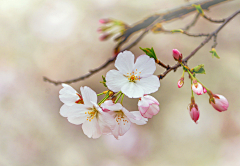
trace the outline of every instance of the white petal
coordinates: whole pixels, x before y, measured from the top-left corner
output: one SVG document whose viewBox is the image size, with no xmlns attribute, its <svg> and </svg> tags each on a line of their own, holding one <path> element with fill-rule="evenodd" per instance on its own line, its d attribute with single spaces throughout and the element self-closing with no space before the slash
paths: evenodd
<svg viewBox="0 0 240 166">
<path fill-rule="evenodd" d="M 65 94 L 66 92 L 75 93 L 75 94 L 78 92 L 69 85 L 63 83 L 62 85 L 63 87 L 60 91 L 59 93 L 61 94 Z"/>
<path fill-rule="evenodd" d="M 122 117 L 124 118 L 120 118 L 122 119 L 118 122 L 117 127 L 118 125 L 118 131 L 120 136 L 122 136 L 130 129 L 131 125 L 131 123 L 129 119 L 125 116 Z"/>
<path fill-rule="evenodd" d="M 99 113 L 98 116 L 98 122 L 100 127 L 103 134 L 111 134 L 112 132 L 112 130 L 114 130 L 116 124 L 114 119 L 113 116 L 108 113 L 102 112 L 103 113 Z"/>
<path fill-rule="evenodd" d="M 122 109 L 122 105 L 119 103 L 115 104 L 115 102 L 114 104 L 112 100 L 108 100 L 106 101 L 102 104 L 101 105 L 102 108 L 105 109 L 109 110 L 110 111 L 118 111 Z"/>
<path fill-rule="evenodd" d="M 144 107 L 148 108 L 149 107 L 149 103 L 147 99 L 143 96 L 142 98 L 141 96 L 141 100 L 138 101 L 138 106 L 140 107 Z"/>
<path fill-rule="evenodd" d="M 60 95 L 59 96 L 60 100 L 65 104 L 70 105 L 68 106 L 74 105 L 77 100 L 79 100 L 79 96 L 76 94 L 79 93 L 70 86 L 66 84 L 62 84 L 63 87 L 59 92 Z"/>
<path fill-rule="evenodd" d="M 106 75 L 106 84 L 108 88 L 109 89 L 113 91 L 113 92 L 117 92 L 120 91 L 123 86 L 128 82 L 129 82 L 127 77 L 123 76 L 124 75 L 120 72 L 116 70 L 110 70 Z"/>
<path fill-rule="evenodd" d="M 130 119 L 131 122 L 136 124 L 139 125 L 143 125 L 147 123 L 148 119 L 143 117 L 140 113 L 139 111 L 132 111 L 129 113 L 132 113 L 136 118 L 135 119 L 131 118 Z"/>
<path fill-rule="evenodd" d="M 143 96 L 144 92 L 144 91 L 141 85 L 140 86 L 136 83 L 132 82 L 128 82 L 128 83 L 124 85 L 121 89 L 122 93 L 123 93 L 129 97 L 130 98 L 138 98 Z M 142 81 L 140 80 L 141 81 L 136 81 L 138 82 Z"/>
<path fill-rule="evenodd" d="M 85 105 L 91 107 L 93 106 L 92 102 L 97 103 L 97 96 L 96 92 L 95 92 L 90 88 L 86 86 L 85 87 L 81 87 L 80 90 L 83 98 L 84 104 Z"/>
<path fill-rule="evenodd" d="M 139 56 L 136 60 L 134 67 L 134 71 L 139 74 L 136 75 L 143 77 L 148 77 L 153 74 L 156 69 L 155 60 L 146 55 L 143 55 Z M 142 73 L 139 73 L 140 72 Z"/>
<path fill-rule="evenodd" d="M 81 115 L 77 116 L 72 116 L 68 117 L 68 121 L 73 124 L 78 125 L 84 123 L 86 121 L 87 121 L 88 114 L 82 113 Z"/>
<path fill-rule="evenodd" d="M 115 62 L 115 66 L 122 74 L 126 74 L 132 72 L 134 65 L 134 54 L 133 56 L 132 52 L 128 51 L 124 51 L 124 52 L 118 54 L 117 57 L 116 61 Z"/>
<path fill-rule="evenodd" d="M 84 105 L 80 104 L 76 104 L 72 106 L 69 106 L 65 104 L 60 108 L 60 114 L 64 117 L 72 116 L 73 115 L 77 116 L 83 112 L 84 114 L 85 112 L 87 109 L 88 108 Z"/>
<path fill-rule="evenodd" d="M 140 78 L 142 79 L 140 81 L 136 81 L 136 84 L 144 90 L 144 94 L 148 94 L 156 92 L 160 86 L 160 82 L 158 77 L 154 75 L 152 75 L 152 76 L 144 78 Z"/>
<path fill-rule="evenodd" d="M 90 121 L 85 121 L 82 126 L 83 131 L 85 135 L 86 135 L 90 138 L 99 138 L 101 135 L 102 134 L 101 131 L 100 127 L 96 118 L 94 118 Z"/>
</svg>

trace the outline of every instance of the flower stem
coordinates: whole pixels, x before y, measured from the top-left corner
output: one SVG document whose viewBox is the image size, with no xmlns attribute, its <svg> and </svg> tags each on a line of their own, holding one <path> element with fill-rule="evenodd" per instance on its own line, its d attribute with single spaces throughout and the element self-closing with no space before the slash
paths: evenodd
<svg viewBox="0 0 240 166">
<path fill-rule="evenodd" d="M 115 104 L 116 104 L 122 95 L 123 93 L 120 91 L 121 94 L 118 96 L 115 102 Z"/>
<path fill-rule="evenodd" d="M 103 92 L 98 94 L 96 95 L 98 96 L 105 94 Z"/>
<path fill-rule="evenodd" d="M 109 91 L 108 91 L 105 96 L 98 104 L 99 105 L 100 105 L 104 102 L 109 98 Z"/>
</svg>

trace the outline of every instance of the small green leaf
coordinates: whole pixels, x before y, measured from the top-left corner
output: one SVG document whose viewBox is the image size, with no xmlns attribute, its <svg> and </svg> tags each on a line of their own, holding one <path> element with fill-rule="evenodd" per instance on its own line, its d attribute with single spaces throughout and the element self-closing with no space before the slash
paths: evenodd
<svg viewBox="0 0 240 166">
<path fill-rule="evenodd" d="M 193 4 L 192 6 L 194 6 L 198 12 L 202 15 L 204 15 L 204 13 L 203 9 L 202 9 L 200 4 L 198 5 Z"/>
<path fill-rule="evenodd" d="M 193 68 L 192 71 L 197 74 L 207 74 L 205 73 L 204 64 L 200 64 L 202 65 L 199 65 Z"/>
<path fill-rule="evenodd" d="M 185 32 L 181 29 L 174 29 L 176 30 L 171 30 L 172 33 L 179 33 L 177 32 L 182 33 Z"/>
<path fill-rule="evenodd" d="M 149 49 L 151 48 L 141 48 L 140 46 L 140 49 L 146 53 L 146 56 L 147 54 L 150 58 L 154 58 L 156 61 L 157 59 L 155 52 L 153 48 Z"/>
<path fill-rule="evenodd" d="M 102 74 L 102 79 L 104 80 L 99 83 L 101 83 L 106 87 L 107 87 L 106 82 L 106 80 L 104 76 Z"/>
<path fill-rule="evenodd" d="M 217 53 L 215 48 L 211 48 L 213 49 L 209 52 L 212 53 L 212 57 L 216 57 L 216 58 L 220 59 L 220 58 Z"/>
</svg>

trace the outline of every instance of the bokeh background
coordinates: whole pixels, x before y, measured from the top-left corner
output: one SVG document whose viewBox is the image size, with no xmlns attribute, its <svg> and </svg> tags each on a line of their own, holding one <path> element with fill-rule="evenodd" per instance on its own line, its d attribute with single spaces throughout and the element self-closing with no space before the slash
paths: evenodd
<svg viewBox="0 0 240 166">
<path fill-rule="evenodd" d="M 209 105 L 207 95 L 197 96 L 196 101 L 200 110 L 200 119 L 197 125 L 191 120 L 187 107 L 190 102 L 190 81 L 185 77 L 185 84 L 181 89 L 177 89 L 177 82 L 181 76 L 182 70 L 170 73 L 162 80 L 160 90 L 152 95 L 160 101 L 160 112 L 150 120 L 147 125 L 141 126 L 132 125 L 131 129 L 122 137 L 118 140 L 111 136 L 102 136 L 98 139 L 89 139 L 82 131 L 81 126 L 70 124 L 67 119 L 60 116 L 59 111 L 62 104 L 58 98 L 58 94 L 61 87 L 43 81 L 43 75 L 55 80 L 65 80 L 77 77 L 102 64 L 107 59 L 112 56 L 112 51 L 115 44 L 112 39 L 103 42 L 99 41 L 99 35 L 96 30 L 100 25 L 98 20 L 102 18 L 113 18 L 122 20 L 129 24 L 133 23 L 162 10 L 168 9 L 187 3 L 183 0 L 150 0 L 146 1 L 112 0 L 0 0 L 0 7 L 0 160 L 0 166 L 67 166 L 157 166 L 240 166 L 240 140 L 240 87 L 240 53 L 240 15 L 234 19 L 219 33 L 217 51 L 221 59 L 212 58 L 210 52 L 213 41 L 204 46 L 189 62 L 189 66 L 193 67 L 199 64 L 205 64 L 206 74 L 197 77 L 210 89 L 215 93 L 223 94 L 229 101 L 229 111 L 219 113 Z M 148 33 L 138 45 L 130 50 L 137 56 L 144 54 L 138 47 L 154 47 L 157 56 L 164 62 L 171 65 L 176 64 L 171 55 L 172 48 L 178 48 L 186 57 L 204 38 L 194 38 L 178 34 L 156 34 Z M 235 0 L 214 7 L 206 14 L 213 18 L 225 18 L 240 8 L 240 0 Z M 89 86 L 98 93 L 103 92 L 104 88 L 99 82 L 109 69 L 115 68 L 112 63 L 107 68 L 87 79 L 71 85 L 78 90 L 80 86 Z M 189 32 L 204 33 L 211 32 L 219 26 L 201 18 Z M 183 27 L 193 19 L 194 15 L 189 16 L 163 25 L 167 29 L 177 29 Z M 124 106 L 131 110 L 137 110 L 137 100 L 124 98 Z M 164 70 L 157 66 L 156 74 L 161 74 Z"/>
</svg>

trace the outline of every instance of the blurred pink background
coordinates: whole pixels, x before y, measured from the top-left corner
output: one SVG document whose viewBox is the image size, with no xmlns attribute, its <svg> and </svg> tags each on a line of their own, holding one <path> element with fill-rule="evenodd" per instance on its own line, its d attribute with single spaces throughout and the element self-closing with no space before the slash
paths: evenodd
<svg viewBox="0 0 240 166">
<path fill-rule="evenodd" d="M 200 119 L 197 125 L 191 120 L 187 107 L 190 102 L 190 83 L 185 76 L 185 85 L 179 90 L 177 86 L 177 82 L 181 76 L 182 70 L 170 73 L 162 80 L 160 90 L 152 95 L 160 101 L 160 110 L 159 114 L 150 119 L 147 125 L 141 126 L 132 125 L 131 129 L 118 141 L 112 136 L 102 136 L 96 140 L 87 138 L 83 133 L 81 127 L 69 123 L 66 118 L 60 117 L 59 110 L 62 104 L 57 96 L 61 87 L 43 81 L 43 75 L 55 80 L 65 80 L 75 78 L 100 65 L 107 59 L 112 56 L 112 50 L 115 44 L 112 39 L 101 43 L 98 39 L 99 35 L 96 30 L 100 25 L 97 21 L 102 18 L 115 18 L 130 24 L 163 10 L 187 3 L 183 0 L 153 0 L 143 1 L 111 0 L 2 0 L 0 7 L 0 133 L 0 166 L 51 166 L 55 165 L 62 166 L 154 166 L 158 165 L 169 166 L 240 166 L 240 109 L 239 95 L 240 67 L 240 15 L 231 21 L 218 35 L 218 44 L 216 48 L 220 59 L 212 58 L 209 52 L 214 41 L 210 41 L 188 63 L 191 68 L 199 64 L 205 64 L 206 74 L 197 76 L 211 91 L 224 95 L 228 100 L 230 105 L 228 111 L 219 113 L 208 103 L 208 95 L 197 96 L 196 101 L 200 110 Z M 176 64 L 171 55 L 172 48 L 177 48 L 186 56 L 199 45 L 203 38 L 194 38 L 178 34 L 154 34 L 150 33 L 144 37 L 140 43 L 130 50 L 137 56 L 144 53 L 138 47 L 153 47 L 159 59 L 170 65 Z M 240 8 L 240 2 L 236 0 L 213 7 L 206 14 L 214 19 L 227 17 Z M 115 68 L 112 63 L 110 66 L 86 80 L 71 85 L 78 90 L 80 86 L 89 86 L 98 93 L 106 89 L 99 82 L 109 69 Z M 195 33 L 200 32 L 205 33 L 214 31 L 220 24 L 213 24 L 201 18 L 189 32 Z M 179 29 L 190 23 L 195 14 L 163 25 L 167 29 Z M 137 99 L 130 99 L 124 98 L 124 105 L 130 110 L 137 110 Z M 164 70 L 158 66 L 155 74 L 161 74 Z"/>
</svg>

